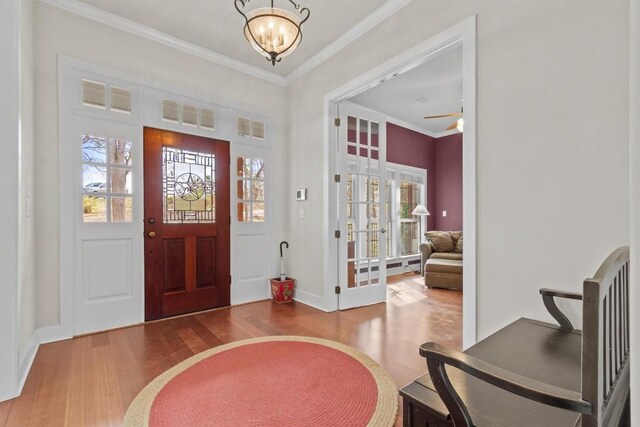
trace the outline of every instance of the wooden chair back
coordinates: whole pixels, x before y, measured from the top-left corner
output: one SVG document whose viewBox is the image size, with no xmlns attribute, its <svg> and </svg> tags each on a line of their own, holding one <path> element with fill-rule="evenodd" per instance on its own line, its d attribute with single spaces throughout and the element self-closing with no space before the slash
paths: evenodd
<svg viewBox="0 0 640 427">
<path fill-rule="evenodd" d="M 604 262 L 593 277 L 584 281 L 583 296 L 582 385 L 582 399 L 592 404 L 591 415 L 583 414 L 582 426 L 589 427 L 616 425 L 622 413 L 625 399 L 629 389 L 629 247 L 621 247 L 614 251 Z"/>
</svg>

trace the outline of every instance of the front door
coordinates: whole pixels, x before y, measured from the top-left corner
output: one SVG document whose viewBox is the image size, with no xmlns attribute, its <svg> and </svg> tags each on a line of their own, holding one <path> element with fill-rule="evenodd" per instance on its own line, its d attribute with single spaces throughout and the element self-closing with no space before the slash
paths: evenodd
<svg viewBox="0 0 640 427">
<path fill-rule="evenodd" d="M 145 320 L 149 320 L 230 305 L 230 221 L 229 142 L 145 127 L 144 131 L 145 289 Z"/>
</svg>

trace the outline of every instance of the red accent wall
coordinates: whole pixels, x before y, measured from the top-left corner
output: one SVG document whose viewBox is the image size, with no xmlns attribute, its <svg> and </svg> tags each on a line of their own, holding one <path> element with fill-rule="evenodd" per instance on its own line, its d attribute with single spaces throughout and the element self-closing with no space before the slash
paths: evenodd
<svg viewBox="0 0 640 427">
<path fill-rule="evenodd" d="M 437 139 L 405 128 L 391 123 L 387 123 L 387 162 L 427 169 L 427 207 L 431 215 L 427 219 L 427 226 L 429 230 L 441 230 L 445 231 L 462 230 L 462 134 L 458 133 Z M 447 217 L 442 217 L 442 210 L 447 210 Z"/>
<path fill-rule="evenodd" d="M 436 139 L 418 132 L 387 122 L 387 161 L 393 163 L 422 168 L 427 170 L 427 207 L 431 215 L 427 217 L 427 227 L 430 231 L 436 229 L 436 219 L 432 212 L 432 207 L 436 206 L 436 180 L 434 176 Z"/>
<path fill-rule="evenodd" d="M 435 229 L 447 231 L 463 230 L 463 167 L 462 162 L 463 134 L 457 133 L 448 136 L 436 139 L 435 147 L 435 179 L 436 183 L 435 196 L 435 212 L 429 211 L 435 220 Z M 447 211 L 447 217 L 442 216 L 442 211 Z"/>
</svg>

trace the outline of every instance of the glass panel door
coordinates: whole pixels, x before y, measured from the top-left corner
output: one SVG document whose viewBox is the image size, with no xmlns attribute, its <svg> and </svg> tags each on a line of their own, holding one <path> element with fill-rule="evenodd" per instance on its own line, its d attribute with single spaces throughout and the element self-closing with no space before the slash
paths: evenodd
<svg viewBox="0 0 640 427">
<path fill-rule="evenodd" d="M 387 213 L 386 206 L 386 124 L 383 116 L 363 111 L 351 104 L 341 104 L 340 109 L 341 124 L 340 130 L 339 165 L 341 180 L 339 188 L 339 209 L 341 236 L 347 236 L 339 241 L 341 291 L 338 303 L 340 310 L 386 301 L 386 293 Z"/>
</svg>

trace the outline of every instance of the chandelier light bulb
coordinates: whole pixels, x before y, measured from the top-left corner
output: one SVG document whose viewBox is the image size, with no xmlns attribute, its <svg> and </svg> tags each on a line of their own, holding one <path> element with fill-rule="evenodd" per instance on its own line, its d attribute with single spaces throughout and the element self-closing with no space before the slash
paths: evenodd
<svg viewBox="0 0 640 427">
<path fill-rule="evenodd" d="M 241 11 L 251 0 L 235 0 L 235 7 L 245 20 L 244 31 L 245 36 L 255 50 L 266 57 L 275 67 L 275 62 L 280 62 L 282 58 L 292 53 L 302 41 L 302 26 L 310 16 L 309 8 L 302 8 L 292 0 L 288 0 L 300 13 L 296 14 L 287 10 L 274 7 L 274 1 L 271 2 L 271 7 L 257 8 L 245 14 Z"/>
</svg>

